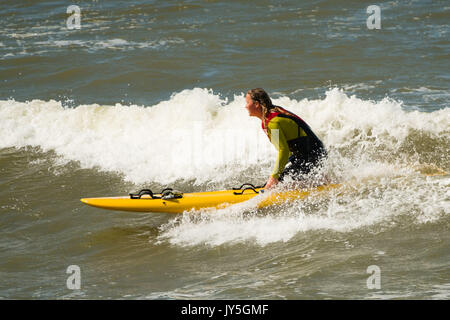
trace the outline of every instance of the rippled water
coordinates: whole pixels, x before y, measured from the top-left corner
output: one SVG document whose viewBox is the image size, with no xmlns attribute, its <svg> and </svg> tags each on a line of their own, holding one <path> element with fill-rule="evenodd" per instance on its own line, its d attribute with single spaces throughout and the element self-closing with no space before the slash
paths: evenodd
<svg viewBox="0 0 450 320">
<path fill-rule="evenodd" d="M 57 1 L 31 2 L 3 1 L 0 10 L 0 223 L 0 298 L 208 299 L 449 299 L 449 242 L 450 180 L 449 139 L 449 4 L 444 1 L 390 1 L 381 3 L 381 30 L 368 30 L 366 23 L 370 2 L 351 1 L 338 5 L 331 1 L 313 1 L 306 4 L 295 1 L 189 1 L 185 2 L 161 1 L 82 1 L 77 3 L 81 10 L 81 29 L 67 30 L 67 6 Z M 252 201 L 221 210 L 191 212 L 179 215 L 114 212 L 83 206 L 80 197 L 125 195 L 145 186 L 158 190 L 169 185 L 187 192 L 235 187 L 247 182 L 262 184 L 270 173 L 276 154 L 255 119 L 249 118 L 244 107 L 244 92 L 258 86 L 265 87 L 276 103 L 302 116 L 329 148 L 330 157 L 325 169 L 334 182 L 343 182 L 343 188 L 280 206 L 257 211 Z M 82 288 L 70 291 L 66 284 L 70 264 L 80 266 Z M 381 278 L 380 288 L 368 288 L 368 266 L 378 266 Z"/>
</svg>

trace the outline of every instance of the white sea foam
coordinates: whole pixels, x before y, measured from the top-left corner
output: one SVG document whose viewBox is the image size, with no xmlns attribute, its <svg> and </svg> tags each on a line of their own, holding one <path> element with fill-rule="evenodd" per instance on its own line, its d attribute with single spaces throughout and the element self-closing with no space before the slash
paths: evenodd
<svg viewBox="0 0 450 320">
<path fill-rule="evenodd" d="M 171 38 L 151 39 L 142 42 L 128 41 L 120 38 L 100 40 L 56 40 L 36 41 L 35 44 L 40 47 L 56 47 L 63 48 L 69 46 L 76 46 L 91 51 L 110 49 L 119 50 L 129 50 L 145 48 L 156 49 L 164 48 L 169 46 L 181 44 L 185 42 L 182 38 L 174 37 L 176 38 Z"/>
<path fill-rule="evenodd" d="M 62 107 L 60 102 L 35 100 L 28 102 L 4 101 L 0 102 L 0 117 L 2 125 L 0 129 L 0 148 L 34 146 L 40 147 L 43 151 L 53 150 L 65 159 L 79 161 L 82 167 L 92 168 L 96 167 L 102 170 L 123 173 L 126 179 L 138 183 L 153 181 L 163 183 L 169 183 L 179 179 L 197 179 L 198 184 L 206 181 L 226 179 L 231 172 L 224 171 L 225 167 L 232 165 L 243 170 L 248 166 L 258 164 L 269 153 L 274 151 L 264 135 L 259 132 L 259 123 L 246 115 L 243 97 L 237 97 L 232 103 L 228 103 L 204 88 L 180 92 L 168 100 L 148 108 L 140 106 L 125 106 L 118 104 L 114 106 L 84 105 L 71 109 Z"/>
<path fill-rule="evenodd" d="M 222 181 L 250 167 L 258 167 L 268 174 L 276 152 L 262 131 L 258 120 L 247 116 L 243 94 L 235 96 L 230 102 L 209 90 L 197 88 L 176 93 L 169 99 L 151 107 L 114 105 L 115 106 L 81 105 L 75 108 L 63 108 L 61 102 L 34 100 L 27 102 L 19 102 L 12 100 L 0 101 L 0 148 L 33 146 L 40 147 L 43 151 L 53 150 L 64 159 L 78 161 L 82 167 L 118 172 L 124 175 L 125 179 L 137 183 L 151 182 L 169 183 L 179 179 L 190 180 L 195 178 L 198 184 L 207 181 Z M 379 146 L 395 151 L 413 129 L 448 139 L 450 133 L 448 129 L 449 108 L 429 113 L 404 111 L 399 103 L 387 99 L 377 102 L 361 100 L 353 96 L 349 97 L 337 89 L 328 91 L 325 99 L 299 101 L 283 97 L 273 101 L 299 114 L 313 129 L 329 148 L 336 149 L 357 145 L 353 152 L 359 152 L 358 161 L 367 151 L 374 150 Z M 364 170 L 386 171 L 386 164 L 367 157 Z"/>
<path fill-rule="evenodd" d="M 408 112 L 402 109 L 401 103 L 386 99 L 379 101 L 365 101 L 336 89 L 328 91 L 324 99 L 298 101 L 283 96 L 273 102 L 297 113 L 310 125 L 330 150 L 329 164 L 335 175 L 348 182 L 346 191 L 338 198 L 334 193 L 326 194 L 324 199 L 295 202 L 279 209 L 275 214 L 258 215 L 246 214 L 256 206 L 250 202 L 214 212 L 201 219 L 193 219 L 187 216 L 162 227 L 159 239 L 177 245 L 190 245 L 207 244 L 211 246 L 252 241 L 260 245 L 290 240 L 298 233 L 323 229 L 345 232 L 378 224 L 396 224 L 397 218 L 406 215 L 416 223 L 432 223 L 449 213 L 448 176 L 424 177 L 412 169 L 415 159 L 413 155 L 409 167 L 397 159 L 375 158 L 380 147 L 390 153 L 396 153 L 413 130 L 448 143 L 449 135 L 449 108 L 427 113 L 416 111 Z M 27 102 L 0 101 L 0 148 L 34 146 L 46 151 L 53 150 L 64 161 L 78 161 L 81 167 L 121 173 L 126 180 L 137 184 L 156 182 L 162 184 L 170 184 L 178 180 L 193 180 L 195 184 L 216 183 L 233 180 L 239 183 L 243 172 L 252 169 L 259 173 L 253 178 L 266 179 L 277 154 L 262 131 L 258 119 L 248 117 L 243 93 L 228 100 L 210 90 L 197 88 L 174 94 L 170 99 L 149 107 L 116 105 L 112 106 L 82 105 L 75 108 L 63 108 L 60 102 L 35 100 Z M 319 207 L 312 212 L 309 207 Z M 326 201 L 316 205 L 315 201 Z"/>
<path fill-rule="evenodd" d="M 273 208 L 271 214 L 263 214 L 259 212 L 249 215 L 245 213 L 255 207 L 255 201 L 251 201 L 208 213 L 203 213 L 200 219 L 192 217 L 191 213 L 186 214 L 178 220 L 172 220 L 168 224 L 161 226 L 159 241 L 167 241 L 173 245 L 186 246 L 205 245 L 212 246 L 227 245 L 239 243 L 253 243 L 260 246 L 265 246 L 274 242 L 285 242 L 290 240 L 298 234 L 309 231 L 328 230 L 336 232 L 350 232 L 356 229 L 378 226 L 373 232 L 401 225 L 405 216 L 417 224 L 430 223 L 450 213 L 449 208 L 450 200 L 436 180 L 423 181 L 423 177 L 403 177 L 397 178 L 387 175 L 382 179 L 367 181 L 365 185 L 349 183 L 332 192 L 317 194 L 305 199 Z M 311 210 L 311 206 L 318 209 Z"/>
</svg>

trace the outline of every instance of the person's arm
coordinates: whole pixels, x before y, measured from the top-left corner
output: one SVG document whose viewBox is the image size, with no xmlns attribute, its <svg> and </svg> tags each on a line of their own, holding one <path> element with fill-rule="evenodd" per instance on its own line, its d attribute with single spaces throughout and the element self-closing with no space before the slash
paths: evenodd
<svg viewBox="0 0 450 320">
<path fill-rule="evenodd" d="M 277 158 L 270 177 L 267 183 L 266 187 L 269 188 L 277 183 L 280 175 L 283 171 L 289 159 L 290 153 L 289 147 L 285 136 L 278 122 L 274 119 L 269 122 L 268 127 L 270 138 L 271 143 L 273 144 L 278 151 Z"/>
</svg>

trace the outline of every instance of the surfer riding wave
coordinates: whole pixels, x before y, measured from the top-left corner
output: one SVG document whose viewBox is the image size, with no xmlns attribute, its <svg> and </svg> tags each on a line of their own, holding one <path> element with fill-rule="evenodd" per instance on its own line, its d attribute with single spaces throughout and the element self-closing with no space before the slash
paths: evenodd
<svg viewBox="0 0 450 320">
<path fill-rule="evenodd" d="M 258 117 L 262 122 L 262 127 L 271 142 L 278 151 L 278 156 L 269 179 L 267 181 L 265 188 L 270 189 L 289 176 L 295 181 L 300 181 L 304 180 L 305 175 L 321 165 L 322 161 L 327 155 L 326 149 L 321 141 L 310 128 L 308 124 L 295 114 L 279 106 L 273 105 L 269 96 L 265 90 L 261 88 L 256 88 L 248 91 L 246 95 L 246 108 L 250 116 Z"/>
</svg>

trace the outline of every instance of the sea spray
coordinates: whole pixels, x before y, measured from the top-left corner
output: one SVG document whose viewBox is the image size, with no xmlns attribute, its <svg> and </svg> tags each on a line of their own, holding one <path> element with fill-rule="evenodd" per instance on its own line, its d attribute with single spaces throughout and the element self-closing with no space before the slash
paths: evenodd
<svg viewBox="0 0 450 320">
<path fill-rule="evenodd" d="M 257 169 L 257 178 L 262 178 L 270 173 L 272 164 L 276 156 L 275 150 L 261 130 L 259 120 L 248 116 L 244 107 L 244 94 L 236 95 L 232 101 L 227 101 L 210 90 L 197 88 L 176 93 L 168 100 L 152 106 L 126 106 L 118 104 L 113 106 L 81 105 L 75 108 L 64 108 L 58 100 L 19 102 L 12 100 L 0 101 L 0 148 L 33 146 L 45 151 L 51 151 L 68 160 L 78 162 L 82 168 L 90 168 L 119 173 L 127 180 L 136 184 L 151 183 L 169 184 L 179 180 L 193 180 L 198 185 L 210 181 L 223 182 L 248 170 Z M 445 167 L 449 165 L 448 157 L 439 151 L 448 144 L 450 133 L 448 126 L 449 109 L 444 109 L 428 113 L 415 111 L 409 112 L 402 109 L 401 103 L 386 98 L 379 102 L 361 100 L 354 96 L 349 97 L 341 90 L 333 89 L 328 91 L 324 99 L 311 100 L 305 99 L 299 101 L 285 97 L 274 99 L 274 103 L 282 106 L 300 115 L 313 129 L 324 142 L 332 156 L 330 161 L 342 171 L 364 162 L 399 164 L 412 162 L 424 157 L 430 158 L 428 149 L 425 156 L 418 145 L 416 149 L 406 148 L 415 134 L 427 137 L 437 150 L 431 157 L 436 159 L 437 167 Z"/>
</svg>

